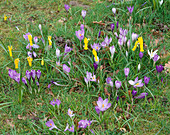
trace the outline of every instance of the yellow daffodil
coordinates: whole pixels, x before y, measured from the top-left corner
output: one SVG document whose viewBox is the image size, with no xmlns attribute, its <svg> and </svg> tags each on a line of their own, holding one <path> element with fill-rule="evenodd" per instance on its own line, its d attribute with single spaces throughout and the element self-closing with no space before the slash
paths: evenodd
<svg viewBox="0 0 170 135">
<path fill-rule="evenodd" d="M 85 46 L 84 47 L 85 50 L 88 50 L 88 43 L 90 39 L 87 39 L 85 36 L 84 42 Z"/>
<path fill-rule="evenodd" d="M 44 59 L 42 58 L 41 63 L 42 67 L 44 64 Z"/>
<path fill-rule="evenodd" d="M 32 37 L 32 35 L 28 35 L 28 39 L 30 43 L 30 46 L 33 46 Z"/>
<path fill-rule="evenodd" d="M 7 19 L 7 16 L 5 14 L 4 16 L 4 21 L 8 20 Z"/>
<path fill-rule="evenodd" d="M 97 56 L 97 53 L 95 49 L 94 48 L 92 52 L 95 57 Z"/>
<path fill-rule="evenodd" d="M 139 36 L 138 41 L 140 45 L 140 52 L 141 52 L 145 51 L 143 49 L 143 39 L 144 38 L 140 37 Z"/>
<path fill-rule="evenodd" d="M 12 57 L 12 46 L 8 46 L 10 57 Z"/>
<path fill-rule="evenodd" d="M 48 36 L 49 46 L 51 46 L 52 45 L 51 36 Z"/>
<path fill-rule="evenodd" d="M 27 57 L 28 63 L 31 68 L 32 65 L 32 61 L 34 60 L 30 57 Z"/>
<path fill-rule="evenodd" d="M 19 58 L 18 58 L 14 60 L 15 68 L 18 69 L 19 62 Z"/>
<path fill-rule="evenodd" d="M 135 45 L 132 50 L 135 51 L 137 47 L 137 44 L 140 42 L 136 41 L 135 44 Z"/>
<path fill-rule="evenodd" d="M 98 58 L 99 57 L 95 56 L 95 61 L 98 62 Z"/>
</svg>

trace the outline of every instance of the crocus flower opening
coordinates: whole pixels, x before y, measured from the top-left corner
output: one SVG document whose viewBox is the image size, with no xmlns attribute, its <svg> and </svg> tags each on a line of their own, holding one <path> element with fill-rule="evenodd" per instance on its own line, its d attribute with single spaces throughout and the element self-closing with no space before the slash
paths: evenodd
<svg viewBox="0 0 170 135">
<path fill-rule="evenodd" d="M 112 30 L 113 33 L 114 29 L 115 26 L 113 22 L 110 26 Z"/>
<path fill-rule="evenodd" d="M 114 45 L 110 47 L 111 57 L 112 60 L 115 52 L 115 48 Z"/>
<path fill-rule="evenodd" d="M 41 75 L 41 71 L 39 69 L 36 74 L 37 74 L 37 75 L 38 83 Z"/>
<path fill-rule="evenodd" d="M 98 66 L 98 64 L 94 62 L 93 65 L 95 70 L 97 70 Z"/>
<path fill-rule="evenodd" d="M 56 101 L 53 99 L 54 100 L 49 103 L 53 106 L 57 105 L 56 104 Z"/>
<path fill-rule="evenodd" d="M 73 114 L 73 110 L 72 112 L 70 108 L 68 110 L 68 114 L 71 118 L 72 117 L 76 114 Z"/>
<path fill-rule="evenodd" d="M 54 120 L 48 119 L 50 120 L 46 122 L 46 126 L 50 127 L 49 130 L 53 130 L 51 129 L 55 128 L 59 130 L 55 125 L 53 121 Z"/>
<path fill-rule="evenodd" d="M 156 69 L 158 73 L 163 72 L 161 71 L 165 68 L 161 65 L 158 65 L 160 66 L 156 65 Z"/>
<path fill-rule="evenodd" d="M 138 96 L 133 98 L 140 99 L 145 98 L 148 94 L 149 93 L 142 93 Z"/>
<path fill-rule="evenodd" d="M 116 80 L 115 83 L 116 88 L 119 89 L 121 86 L 121 81 Z"/>
<path fill-rule="evenodd" d="M 62 102 L 58 99 L 57 98 L 55 102 L 58 107 L 59 107 L 59 106 L 61 103 Z"/>
<path fill-rule="evenodd" d="M 111 42 L 112 40 L 111 36 L 109 40 L 108 36 L 107 35 L 104 41 L 108 46 Z"/>
<path fill-rule="evenodd" d="M 80 120 L 78 123 L 78 127 L 81 128 L 86 128 L 86 127 L 91 125 L 92 121 L 85 119 L 87 120 Z"/>
<path fill-rule="evenodd" d="M 96 112 L 99 114 L 101 110 L 103 112 L 104 111 L 111 107 L 111 103 L 108 103 L 108 99 L 103 100 L 101 97 L 99 97 L 97 103 L 98 106 L 95 107 Z"/>
<path fill-rule="evenodd" d="M 74 132 L 74 125 L 71 125 L 73 126 L 69 128 L 71 129 L 67 129 L 71 132 Z"/>
<path fill-rule="evenodd" d="M 84 30 L 78 30 L 77 32 L 76 30 L 76 35 L 79 40 L 82 41 L 84 38 Z"/>
<path fill-rule="evenodd" d="M 152 52 L 153 50 L 152 48 L 151 53 L 148 49 L 148 53 L 150 57 L 150 59 L 154 58 L 155 55 L 157 55 L 157 51 L 159 50 L 154 50 L 156 51 Z"/>
<path fill-rule="evenodd" d="M 113 15 L 114 14 L 116 13 L 116 8 L 112 8 Z"/>
<path fill-rule="evenodd" d="M 142 83 L 142 79 L 140 80 L 139 81 L 137 76 L 135 80 L 135 81 L 130 80 L 128 81 L 130 85 L 133 85 L 135 89 L 137 87 L 141 87 L 145 84 Z"/>
<path fill-rule="evenodd" d="M 148 77 L 144 76 L 144 80 L 146 87 L 149 82 L 150 78 L 151 77 Z"/>
<path fill-rule="evenodd" d="M 32 66 L 32 64 L 33 58 L 29 57 L 27 57 L 27 60 L 30 67 Z"/>
<path fill-rule="evenodd" d="M 140 59 L 142 59 L 143 55 L 143 53 L 141 51 L 139 54 Z"/>
<path fill-rule="evenodd" d="M 85 19 L 86 13 L 86 11 L 84 10 L 82 10 L 81 14 L 83 18 L 84 19 Z"/>
<path fill-rule="evenodd" d="M 31 70 L 31 74 L 33 82 L 35 82 L 36 71 L 35 70 Z"/>
<path fill-rule="evenodd" d="M 113 86 L 113 82 L 111 77 L 107 77 L 109 78 L 106 78 L 106 83 L 110 85 L 112 88 Z"/>
<path fill-rule="evenodd" d="M 16 69 L 18 69 L 19 62 L 19 58 L 18 58 L 14 60 L 15 68 Z"/>
<path fill-rule="evenodd" d="M 124 73 L 126 77 L 126 79 L 128 75 L 130 70 L 129 68 L 124 68 Z"/>
<path fill-rule="evenodd" d="M 12 57 L 12 46 L 8 46 L 8 50 L 9 50 L 10 57 Z"/>
<path fill-rule="evenodd" d="M 132 14 L 134 7 L 135 6 L 131 7 L 132 6 L 128 7 L 127 7 L 130 14 Z"/>
<path fill-rule="evenodd" d="M 68 11 L 70 7 L 69 5 L 65 4 L 64 6 L 66 11 L 68 12 Z"/>
<path fill-rule="evenodd" d="M 70 68 L 65 64 L 63 64 L 63 71 L 67 73 L 71 72 L 70 71 Z"/>
<path fill-rule="evenodd" d="M 95 44 L 91 45 L 92 49 L 96 49 L 94 50 L 99 51 L 101 47 L 99 44 L 100 43 L 93 43 Z"/>
<path fill-rule="evenodd" d="M 67 43 L 65 46 L 65 55 L 73 50 L 73 48 L 67 46 Z"/>
<path fill-rule="evenodd" d="M 68 130 L 69 126 L 68 122 L 66 126 L 66 127 L 64 131 L 64 132 Z"/>
</svg>

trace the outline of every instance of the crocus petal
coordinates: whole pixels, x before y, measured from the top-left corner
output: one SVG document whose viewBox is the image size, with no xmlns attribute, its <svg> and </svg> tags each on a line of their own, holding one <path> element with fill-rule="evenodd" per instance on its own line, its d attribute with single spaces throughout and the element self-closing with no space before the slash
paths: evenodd
<svg viewBox="0 0 170 135">
<path fill-rule="evenodd" d="M 131 80 L 127 81 L 130 83 L 128 84 L 134 85 L 135 83 L 135 82 Z"/>
</svg>

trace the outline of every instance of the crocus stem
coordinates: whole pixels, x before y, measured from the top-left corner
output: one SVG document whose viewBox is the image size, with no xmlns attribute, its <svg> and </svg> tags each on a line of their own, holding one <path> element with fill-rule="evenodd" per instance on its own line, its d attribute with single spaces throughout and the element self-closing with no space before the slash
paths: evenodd
<svg viewBox="0 0 170 135">
<path fill-rule="evenodd" d="M 19 101 L 20 105 L 22 101 L 22 90 L 20 86 L 19 87 Z"/>
</svg>

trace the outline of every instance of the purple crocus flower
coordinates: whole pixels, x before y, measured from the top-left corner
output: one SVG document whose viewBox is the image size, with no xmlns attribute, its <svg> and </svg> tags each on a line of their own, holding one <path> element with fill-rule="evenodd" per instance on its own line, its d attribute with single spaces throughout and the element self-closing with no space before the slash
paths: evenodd
<svg viewBox="0 0 170 135">
<path fill-rule="evenodd" d="M 82 23 L 80 26 L 81 31 L 82 30 L 84 30 L 84 25 Z"/>
<path fill-rule="evenodd" d="M 111 36 L 109 40 L 108 36 L 107 35 L 104 41 L 108 46 L 111 42 L 112 40 Z"/>
<path fill-rule="evenodd" d="M 59 107 L 59 106 L 61 103 L 61 101 L 57 99 L 56 100 L 55 102 L 58 107 Z"/>
<path fill-rule="evenodd" d="M 84 38 L 84 30 L 78 30 L 77 32 L 76 30 L 76 35 L 79 40 L 82 41 Z"/>
<path fill-rule="evenodd" d="M 101 33 L 101 31 L 99 31 L 98 38 L 100 37 Z"/>
<path fill-rule="evenodd" d="M 33 51 L 33 55 L 35 59 L 36 58 L 37 54 Z"/>
<path fill-rule="evenodd" d="M 106 79 L 106 83 L 110 85 L 112 88 L 113 86 L 113 84 L 112 79 L 113 78 L 109 77 L 107 78 Z"/>
<path fill-rule="evenodd" d="M 119 89 L 121 86 L 121 81 L 116 80 L 115 83 L 116 88 Z"/>
<path fill-rule="evenodd" d="M 95 44 L 91 45 L 92 49 L 96 49 L 94 50 L 99 51 L 101 47 L 99 44 L 100 43 L 93 43 Z"/>
<path fill-rule="evenodd" d="M 36 74 L 37 74 L 37 75 L 38 83 L 41 75 L 41 71 L 39 69 Z"/>
<path fill-rule="evenodd" d="M 123 44 L 123 39 L 121 38 L 118 39 L 118 43 L 121 47 Z"/>
<path fill-rule="evenodd" d="M 93 75 L 90 80 L 91 81 L 97 82 L 96 81 L 96 74 L 95 76 L 93 72 Z"/>
<path fill-rule="evenodd" d="M 71 118 L 72 117 L 76 114 L 73 114 L 73 110 L 72 112 L 70 108 L 68 110 L 68 114 Z"/>
<path fill-rule="evenodd" d="M 145 2 L 145 3 L 140 6 L 144 6 L 147 2 Z"/>
<path fill-rule="evenodd" d="M 24 35 L 23 36 L 25 40 L 30 41 L 28 39 L 28 35 L 31 35 L 31 33 L 27 32 L 29 33 L 27 33 Z"/>
<path fill-rule="evenodd" d="M 69 5 L 65 4 L 64 6 L 66 11 L 68 12 L 68 11 L 70 7 Z"/>
<path fill-rule="evenodd" d="M 56 50 L 56 55 L 58 59 L 60 56 L 60 51 L 57 47 Z"/>
<path fill-rule="evenodd" d="M 20 73 L 17 73 L 15 70 L 9 69 L 8 73 L 9 77 L 17 82 L 18 82 L 19 85 L 20 79 Z"/>
<path fill-rule="evenodd" d="M 116 26 L 118 30 L 119 21 L 117 21 Z"/>
<path fill-rule="evenodd" d="M 165 68 L 161 65 L 158 65 L 160 66 L 156 65 L 156 69 L 158 73 L 163 72 L 161 71 Z"/>
<path fill-rule="evenodd" d="M 23 83 L 28 87 L 26 79 L 23 77 L 22 80 Z"/>
<path fill-rule="evenodd" d="M 67 73 L 71 72 L 70 71 L 70 68 L 65 64 L 63 64 L 63 71 Z"/>
<path fill-rule="evenodd" d="M 36 71 L 35 70 L 31 70 L 31 74 L 33 81 L 34 83 L 35 81 Z"/>
<path fill-rule="evenodd" d="M 149 82 L 150 78 L 151 77 L 148 77 L 144 76 L 144 80 L 146 87 Z"/>
<path fill-rule="evenodd" d="M 143 53 L 141 51 L 139 54 L 140 59 L 142 59 L 143 55 Z"/>
<path fill-rule="evenodd" d="M 30 82 L 31 76 L 31 71 L 30 73 L 27 69 L 26 74 L 26 76 L 29 82 Z"/>
<path fill-rule="evenodd" d="M 85 19 L 86 13 L 86 11 L 84 10 L 82 10 L 81 14 L 83 18 L 84 19 Z"/>
<path fill-rule="evenodd" d="M 94 62 L 94 64 L 93 65 L 95 70 L 97 70 L 98 66 L 98 64 Z"/>
<path fill-rule="evenodd" d="M 73 126 L 69 128 L 71 129 L 67 129 L 71 132 L 74 132 L 74 125 L 71 125 Z"/>
<path fill-rule="evenodd" d="M 86 127 L 91 125 L 92 121 L 85 119 L 87 120 L 80 120 L 78 123 L 78 127 L 81 128 L 86 128 Z"/>
<path fill-rule="evenodd" d="M 111 53 L 111 58 L 112 60 L 115 52 L 115 49 L 114 45 L 109 48 Z"/>
<path fill-rule="evenodd" d="M 39 82 L 36 82 L 36 84 L 39 88 Z"/>
<path fill-rule="evenodd" d="M 95 107 L 96 112 L 99 114 L 101 110 L 103 112 L 104 111 L 111 107 L 111 103 L 108 103 L 108 99 L 103 100 L 101 97 L 99 97 L 97 103 L 98 106 Z"/>
<path fill-rule="evenodd" d="M 137 76 L 135 80 L 135 81 L 130 80 L 128 81 L 129 83 L 130 84 L 134 86 L 134 88 L 139 87 L 141 87 L 145 84 L 142 83 L 142 79 L 140 80 L 139 81 Z"/>
<path fill-rule="evenodd" d="M 137 93 L 137 91 L 133 90 L 132 91 L 132 96 L 134 97 Z"/>
<path fill-rule="evenodd" d="M 106 44 L 104 40 L 101 44 L 101 45 L 103 48 L 107 45 Z"/>
<path fill-rule="evenodd" d="M 149 93 L 142 93 L 138 96 L 133 98 L 140 99 L 145 98 L 148 94 Z"/>
<path fill-rule="evenodd" d="M 95 135 L 94 131 L 91 129 L 90 130 L 93 135 Z"/>
<path fill-rule="evenodd" d="M 67 46 L 67 43 L 65 46 L 65 55 L 71 51 L 74 49 L 72 48 Z"/>
<path fill-rule="evenodd" d="M 51 86 L 51 82 L 49 85 L 48 83 L 48 88 L 52 87 Z"/>
<path fill-rule="evenodd" d="M 48 119 L 50 120 L 46 122 L 46 126 L 50 127 L 49 130 L 53 130 L 51 129 L 55 128 L 59 130 L 55 125 L 53 121 L 54 120 Z"/>
<path fill-rule="evenodd" d="M 134 7 L 135 6 L 131 7 L 132 6 L 128 7 L 127 7 L 130 14 L 132 14 Z"/>
<path fill-rule="evenodd" d="M 126 77 L 126 79 L 128 75 L 130 70 L 129 68 L 124 68 L 124 73 Z"/>
<path fill-rule="evenodd" d="M 156 54 L 155 56 L 154 54 L 153 60 L 154 62 L 158 61 L 160 57 L 158 57 L 160 56 Z"/>
<path fill-rule="evenodd" d="M 112 32 L 113 32 L 115 26 L 113 22 L 110 26 L 111 26 Z"/>
<path fill-rule="evenodd" d="M 57 105 L 56 104 L 56 101 L 53 99 L 54 100 L 49 103 L 53 106 Z"/>
<path fill-rule="evenodd" d="M 118 103 L 119 97 L 118 95 L 116 99 L 117 101 Z"/>
</svg>

